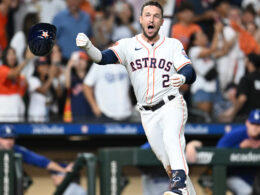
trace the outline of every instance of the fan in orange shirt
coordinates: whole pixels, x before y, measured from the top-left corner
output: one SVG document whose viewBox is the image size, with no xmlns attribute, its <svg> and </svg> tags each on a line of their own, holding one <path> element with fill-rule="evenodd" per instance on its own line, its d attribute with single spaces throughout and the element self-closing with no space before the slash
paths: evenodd
<svg viewBox="0 0 260 195">
<path fill-rule="evenodd" d="M 239 45 L 242 51 L 247 55 L 251 53 L 253 53 L 260 54 L 260 46 L 252 35 L 240 25 L 234 21 L 230 21 L 232 22 L 230 24 L 233 29 L 238 32 L 239 36 Z"/>
<path fill-rule="evenodd" d="M 22 97 L 26 91 L 27 83 L 24 77 L 20 73 L 23 68 L 27 65 L 30 60 L 34 57 L 32 53 L 27 48 L 25 59 L 21 64 L 17 65 L 17 59 L 15 51 L 13 48 L 7 46 L 3 53 L 3 64 L 0 68 L 0 122 L 18 122 L 22 119 L 21 115 L 24 111 L 23 100 L 22 102 Z"/>
<path fill-rule="evenodd" d="M 192 23 L 192 20 L 194 16 L 194 10 L 193 6 L 189 3 L 187 2 L 183 2 L 180 7 L 177 14 L 178 20 L 178 22 L 172 26 L 171 33 L 171 37 L 178 39 L 183 45 L 185 50 L 186 50 L 189 42 L 190 36 L 194 33 L 203 31 L 199 25 Z"/>
</svg>

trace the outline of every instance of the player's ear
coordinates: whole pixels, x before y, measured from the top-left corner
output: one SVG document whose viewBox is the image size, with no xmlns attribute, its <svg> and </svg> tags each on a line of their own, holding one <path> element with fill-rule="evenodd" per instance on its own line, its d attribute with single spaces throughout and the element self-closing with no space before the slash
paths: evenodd
<svg viewBox="0 0 260 195">
<path fill-rule="evenodd" d="M 141 16 L 140 14 L 139 19 L 140 24 L 142 24 L 142 14 Z"/>
<path fill-rule="evenodd" d="M 161 27 L 163 25 L 164 21 L 163 17 L 161 21 Z"/>
</svg>

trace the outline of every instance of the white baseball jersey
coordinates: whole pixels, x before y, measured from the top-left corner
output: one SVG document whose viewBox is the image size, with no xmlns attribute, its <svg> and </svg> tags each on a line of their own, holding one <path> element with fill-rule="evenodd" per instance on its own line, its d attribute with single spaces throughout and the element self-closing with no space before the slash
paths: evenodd
<svg viewBox="0 0 260 195">
<path fill-rule="evenodd" d="M 86 76 L 83 83 L 89 86 L 94 87 L 94 94 L 98 105 L 102 112 L 107 116 L 114 119 L 119 120 L 126 118 L 130 116 L 132 111 L 130 98 L 129 95 L 129 91 L 130 83 L 127 72 L 126 73 L 125 67 L 116 65 L 112 65 L 100 66 L 96 64 L 93 64 L 90 70 Z"/>
<path fill-rule="evenodd" d="M 162 99 L 162 97 L 168 94 L 174 95 L 178 96 L 179 92 L 178 88 L 171 87 L 169 81 L 171 75 L 175 73 L 187 64 L 191 64 L 190 60 L 187 56 L 185 52 L 181 43 L 177 39 L 161 36 L 159 40 L 154 44 L 152 45 L 148 43 L 142 38 L 141 34 L 131 38 L 122 39 L 115 43 L 110 49 L 113 50 L 119 60 L 120 64 L 123 64 L 126 68 L 129 74 L 130 79 L 134 88 L 138 103 L 144 105 L 151 105 L 155 104 Z"/>
</svg>

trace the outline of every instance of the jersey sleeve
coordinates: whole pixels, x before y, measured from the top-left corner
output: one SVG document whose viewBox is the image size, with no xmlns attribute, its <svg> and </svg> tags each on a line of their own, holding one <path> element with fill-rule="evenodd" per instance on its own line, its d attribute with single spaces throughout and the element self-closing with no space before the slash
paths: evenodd
<svg viewBox="0 0 260 195">
<path fill-rule="evenodd" d="M 187 55 L 184 49 L 182 44 L 181 43 L 181 42 L 176 39 L 173 39 L 174 43 L 172 44 L 174 44 L 173 51 L 173 63 L 176 70 L 178 71 L 183 67 L 188 64 L 191 64 L 191 61 Z"/>
<path fill-rule="evenodd" d="M 233 130 L 227 133 L 219 140 L 217 144 L 217 148 L 239 148 L 240 143 L 245 139 L 248 138 L 246 128 L 244 125 L 243 127 L 236 129 Z"/>
<path fill-rule="evenodd" d="M 108 49 L 110 49 L 114 52 L 117 57 L 120 64 L 126 64 L 126 57 L 125 53 L 127 49 L 127 44 L 128 40 L 127 42 L 128 39 L 122 39 L 120 40 L 116 42 L 115 42 L 113 46 Z"/>
<path fill-rule="evenodd" d="M 85 83 L 83 84 L 93 87 L 96 82 L 98 74 L 98 66 L 97 64 L 93 64 L 89 71 L 85 77 L 83 82 Z"/>
<path fill-rule="evenodd" d="M 47 158 L 41 155 L 35 153 L 21 146 L 17 145 L 15 145 L 14 148 L 14 152 L 21 154 L 24 162 L 28 164 L 42 168 L 46 168 L 51 161 Z"/>
<path fill-rule="evenodd" d="M 31 77 L 31 79 L 30 77 L 28 81 L 29 85 L 29 92 L 33 92 L 38 88 L 41 86 L 40 80 L 35 77 Z"/>
</svg>

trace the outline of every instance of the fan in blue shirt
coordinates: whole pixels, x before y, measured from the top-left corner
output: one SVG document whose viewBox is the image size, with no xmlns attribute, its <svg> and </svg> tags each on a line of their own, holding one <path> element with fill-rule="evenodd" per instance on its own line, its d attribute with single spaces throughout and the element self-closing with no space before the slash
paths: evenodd
<svg viewBox="0 0 260 195">
<path fill-rule="evenodd" d="M 81 1 L 77 0 L 66 0 L 67 6 L 68 7 L 64 10 L 58 13 L 54 18 L 52 22 L 56 27 L 57 29 L 56 40 L 57 38 L 57 44 L 60 46 L 62 53 L 64 59 L 67 60 L 69 59 L 73 51 L 77 51 L 80 49 L 76 46 L 75 41 L 75 39 L 77 35 L 78 32 L 84 32 L 88 36 L 91 38 L 93 34 L 92 27 L 92 25 L 90 15 L 84 12 L 80 9 L 80 5 Z"/>
</svg>

